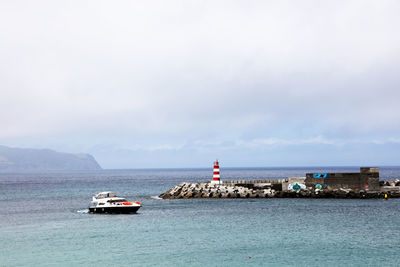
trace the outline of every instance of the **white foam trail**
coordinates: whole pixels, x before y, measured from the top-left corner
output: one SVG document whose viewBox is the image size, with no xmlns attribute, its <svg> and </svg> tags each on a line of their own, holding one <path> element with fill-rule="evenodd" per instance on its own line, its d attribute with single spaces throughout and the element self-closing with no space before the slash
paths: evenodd
<svg viewBox="0 0 400 267">
<path fill-rule="evenodd" d="M 151 196 L 152 199 L 162 200 L 160 199 L 163 199 L 158 196 Z"/>
<path fill-rule="evenodd" d="M 89 210 L 87 209 L 83 209 L 85 210 L 79 210 L 76 212 L 81 213 L 89 213 Z"/>
</svg>

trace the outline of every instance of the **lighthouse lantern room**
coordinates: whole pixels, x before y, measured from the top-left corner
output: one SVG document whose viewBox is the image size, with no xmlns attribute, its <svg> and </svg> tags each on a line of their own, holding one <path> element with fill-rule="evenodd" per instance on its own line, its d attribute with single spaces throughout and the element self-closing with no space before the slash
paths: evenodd
<svg viewBox="0 0 400 267">
<path fill-rule="evenodd" d="M 219 184 L 221 183 L 220 178 L 220 176 L 219 163 L 217 159 L 214 163 L 213 172 L 213 180 L 210 182 L 214 184 Z"/>
</svg>

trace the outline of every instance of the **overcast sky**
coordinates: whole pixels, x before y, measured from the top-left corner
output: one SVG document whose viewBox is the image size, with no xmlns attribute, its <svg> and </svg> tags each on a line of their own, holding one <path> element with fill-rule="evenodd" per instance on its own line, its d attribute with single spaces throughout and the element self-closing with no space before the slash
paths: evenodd
<svg viewBox="0 0 400 267">
<path fill-rule="evenodd" d="M 50 148 L 58 151 L 91 153 L 104 168 L 201 167 L 209 167 L 217 157 L 223 166 L 249 166 L 400 165 L 400 1 L 373 0 L 345 1 L 189 1 L 100 1 L 35 1 L 1 0 L 0 9 L 0 144 L 17 147 Z"/>
</svg>

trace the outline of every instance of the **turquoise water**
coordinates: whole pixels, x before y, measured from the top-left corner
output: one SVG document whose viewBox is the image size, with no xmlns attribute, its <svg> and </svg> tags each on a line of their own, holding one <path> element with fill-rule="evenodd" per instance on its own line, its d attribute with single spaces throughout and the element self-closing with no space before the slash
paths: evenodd
<svg viewBox="0 0 400 267">
<path fill-rule="evenodd" d="M 208 180 L 211 174 L 210 170 L 122 170 L 79 173 L 0 174 L 0 266 L 157 266 L 335 266 L 342 265 L 365 266 L 400 266 L 398 254 L 400 246 L 400 199 L 382 200 L 289 199 L 199 199 L 161 200 L 154 197 L 181 181 Z M 113 190 L 132 201 L 139 200 L 144 205 L 137 215 L 102 215 L 85 213 L 92 194 L 104 190 Z M 278 168 L 274 169 L 239 169 L 221 170 L 223 177 L 249 179 L 295 176 L 304 176 L 304 172 L 321 170 L 313 168 Z M 380 170 L 382 179 L 400 178 L 400 168 L 385 168 Z M 357 168 L 322 168 L 326 171 L 357 171 Z"/>
</svg>

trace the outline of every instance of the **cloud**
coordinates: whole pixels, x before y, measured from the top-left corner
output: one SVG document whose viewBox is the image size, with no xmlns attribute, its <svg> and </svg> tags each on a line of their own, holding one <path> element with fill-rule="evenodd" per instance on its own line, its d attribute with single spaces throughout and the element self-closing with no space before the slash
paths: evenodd
<svg viewBox="0 0 400 267">
<path fill-rule="evenodd" d="M 142 146 L 138 145 L 129 147 L 125 146 L 121 147 L 114 147 L 114 149 L 138 152 L 143 151 L 151 152 L 164 151 L 182 151 L 187 150 L 210 151 L 224 151 L 235 150 L 258 149 L 266 148 L 289 147 L 296 146 L 300 147 L 320 145 L 336 147 L 343 147 L 347 145 L 377 145 L 396 144 L 400 144 L 400 138 L 374 139 L 365 139 L 361 140 L 357 139 L 328 139 L 322 136 L 313 137 L 304 139 L 293 139 L 271 138 L 246 140 L 244 139 L 235 140 L 215 141 L 197 140 L 190 143 L 183 143 L 174 145 L 168 144 Z"/>
<path fill-rule="evenodd" d="M 328 140 L 322 137 L 322 136 L 318 136 L 316 137 L 304 139 L 286 139 L 276 138 L 258 139 L 247 141 L 239 141 L 236 143 L 240 146 L 251 147 L 268 146 L 285 145 L 301 145 L 314 144 L 335 145 L 342 145 L 342 142 L 340 142 L 333 140 Z"/>
<path fill-rule="evenodd" d="M 3 34 L 0 46 L 0 140 L 3 144 L 56 147 L 60 149 L 83 148 L 87 150 L 105 144 L 111 147 L 145 149 L 154 151 L 182 149 L 187 146 L 203 149 L 202 143 L 212 145 L 222 143 L 224 147 L 239 146 L 246 148 L 269 145 L 305 145 L 309 144 L 332 145 L 350 140 L 377 140 L 400 136 L 400 108 L 398 104 L 400 97 L 398 69 L 400 64 L 399 48 L 400 4 L 396 1 L 300 1 L 129 1 L 77 1 L 59 2 L 43 1 L 7 1 L 0 4 L 0 29 Z"/>
</svg>

